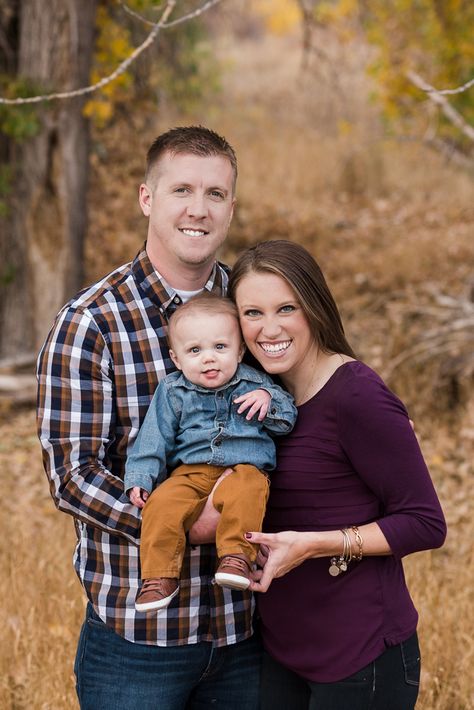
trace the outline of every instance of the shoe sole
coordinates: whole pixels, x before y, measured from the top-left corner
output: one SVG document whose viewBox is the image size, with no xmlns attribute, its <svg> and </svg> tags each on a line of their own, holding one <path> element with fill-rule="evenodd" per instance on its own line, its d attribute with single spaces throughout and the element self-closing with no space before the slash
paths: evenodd
<svg viewBox="0 0 474 710">
<path fill-rule="evenodd" d="M 246 578 L 241 576 L 228 573 L 224 573 L 216 573 L 215 577 L 215 581 L 221 586 L 233 589 L 246 590 L 250 585 L 250 580 Z"/>
<path fill-rule="evenodd" d="M 155 602 L 139 603 L 135 603 L 135 607 L 136 611 L 143 612 L 157 610 L 168 607 L 173 598 L 178 594 L 180 588 L 177 588 L 172 594 L 165 598 Z"/>
</svg>

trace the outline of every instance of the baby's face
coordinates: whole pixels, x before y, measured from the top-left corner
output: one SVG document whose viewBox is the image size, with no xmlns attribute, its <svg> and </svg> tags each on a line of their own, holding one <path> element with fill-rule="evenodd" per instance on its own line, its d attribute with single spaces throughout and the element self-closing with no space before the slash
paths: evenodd
<svg viewBox="0 0 474 710">
<path fill-rule="evenodd" d="M 169 351 L 177 368 L 193 383 L 206 388 L 215 389 L 225 384 L 232 378 L 244 354 L 244 347 L 237 319 L 229 314 L 219 313 L 211 316 L 207 313 L 184 315 L 178 320 L 173 330 L 173 349 Z"/>
</svg>

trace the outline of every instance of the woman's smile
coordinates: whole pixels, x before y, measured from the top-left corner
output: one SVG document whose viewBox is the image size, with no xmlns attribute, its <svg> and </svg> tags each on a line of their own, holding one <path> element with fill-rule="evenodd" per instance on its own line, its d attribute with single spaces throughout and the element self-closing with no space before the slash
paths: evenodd
<svg viewBox="0 0 474 710">
<path fill-rule="evenodd" d="M 261 341 L 258 344 L 264 351 L 267 355 L 272 356 L 278 356 L 286 352 L 292 343 L 291 339 L 287 340 L 275 342 Z"/>
</svg>

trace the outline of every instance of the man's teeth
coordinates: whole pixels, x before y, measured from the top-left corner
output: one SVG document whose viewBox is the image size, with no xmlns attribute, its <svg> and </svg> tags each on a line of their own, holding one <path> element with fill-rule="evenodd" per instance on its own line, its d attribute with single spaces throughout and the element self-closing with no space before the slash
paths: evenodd
<svg viewBox="0 0 474 710">
<path fill-rule="evenodd" d="M 291 345 L 291 341 L 289 340 L 273 344 L 269 343 L 260 343 L 260 345 L 266 352 L 273 353 L 281 352 L 287 349 Z"/>
<path fill-rule="evenodd" d="M 185 234 L 189 236 L 196 237 L 205 235 L 207 232 L 203 230 L 195 230 L 183 228 L 181 231 Z"/>
</svg>

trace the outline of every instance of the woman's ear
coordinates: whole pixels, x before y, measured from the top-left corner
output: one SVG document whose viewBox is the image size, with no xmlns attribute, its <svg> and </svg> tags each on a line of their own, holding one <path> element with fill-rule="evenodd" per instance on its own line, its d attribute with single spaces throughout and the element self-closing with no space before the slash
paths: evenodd
<svg viewBox="0 0 474 710">
<path fill-rule="evenodd" d="M 172 349 L 169 349 L 169 353 L 170 357 L 178 370 L 182 370 L 178 359 L 176 355 Z"/>
</svg>

